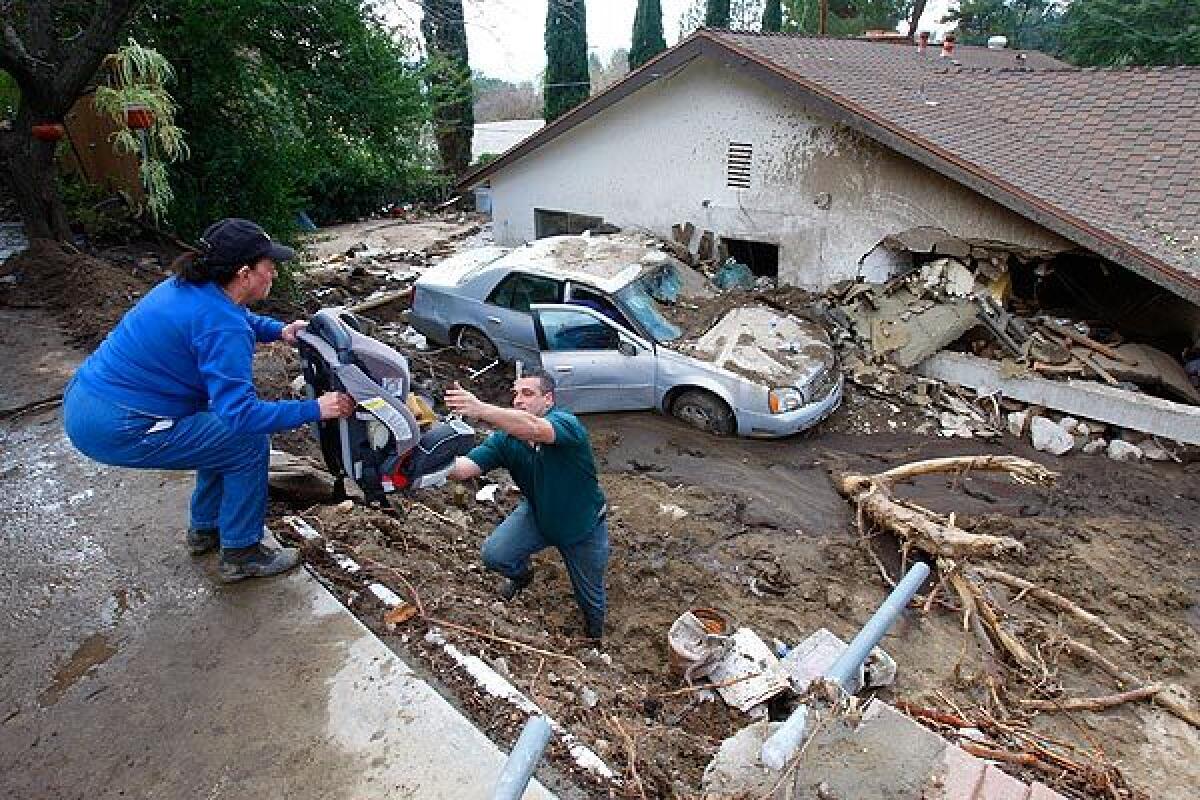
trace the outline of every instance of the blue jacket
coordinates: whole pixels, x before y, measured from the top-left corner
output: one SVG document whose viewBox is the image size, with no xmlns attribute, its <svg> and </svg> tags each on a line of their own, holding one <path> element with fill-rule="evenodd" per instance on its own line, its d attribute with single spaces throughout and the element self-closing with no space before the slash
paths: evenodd
<svg viewBox="0 0 1200 800">
<path fill-rule="evenodd" d="M 151 290 L 126 315 L 78 371 L 76 378 L 96 393 L 121 406 L 154 416 L 174 419 L 204 411 L 212 411 L 235 432 L 249 434 L 271 433 L 294 428 L 319 419 L 319 407 L 316 400 L 265 402 L 258 398 L 253 385 L 252 366 L 255 343 L 279 341 L 284 325 L 278 321 L 252 313 L 232 301 L 216 283 L 194 284 L 170 277 Z"/>
</svg>

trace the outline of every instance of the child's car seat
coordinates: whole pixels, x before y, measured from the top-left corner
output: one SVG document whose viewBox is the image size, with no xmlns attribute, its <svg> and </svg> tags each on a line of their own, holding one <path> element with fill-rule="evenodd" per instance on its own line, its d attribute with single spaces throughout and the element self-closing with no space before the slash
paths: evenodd
<svg viewBox="0 0 1200 800">
<path fill-rule="evenodd" d="M 407 359 L 388 346 L 362 333 L 361 321 L 342 308 L 318 310 L 297 338 L 308 396 L 313 397 L 332 390 L 349 393 L 359 405 L 352 418 L 315 422 L 315 429 L 325 461 L 339 483 L 349 475 L 371 502 L 386 503 L 386 495 L 399 490 L 443 484 L 456 456 L 467 454 L 475 442 L 474 430 L 459 419 L 428 420 L 424 431 L 413 410 L 422 404 L 410 392 L 410 376 Z"/>
</svg>

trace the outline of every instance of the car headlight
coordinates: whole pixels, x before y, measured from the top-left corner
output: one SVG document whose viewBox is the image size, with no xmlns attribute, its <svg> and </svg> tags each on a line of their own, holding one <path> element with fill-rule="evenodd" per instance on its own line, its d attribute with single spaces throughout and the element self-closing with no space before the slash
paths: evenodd
<svg viewBox="0 0 1200 800">
<path fill-rule="evenodd" d="M 768 402 L 771 413 L 783 413 L 795 410 L 806 404 L 803 392 L 793 387 L 772 388 L 769 393 Z"/>
</svg>

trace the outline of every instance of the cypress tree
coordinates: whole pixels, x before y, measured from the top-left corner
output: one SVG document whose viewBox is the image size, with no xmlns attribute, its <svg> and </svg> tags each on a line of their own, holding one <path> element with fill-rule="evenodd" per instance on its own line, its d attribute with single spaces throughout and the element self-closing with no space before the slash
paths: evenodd
<svg viewBox="0 0 1200 800">
<path fill-rule="evenodd" d="M 590 82 L 587 53 L 586 16 L 585 0 L 548 0 L 545 32 L 545 46 L 547 58 L 544 92 L 544 119 L 549 123 L 585 100 L 590 95 Z"/>
<path fill-rule="evenodd" d="M 466 171 L 470 161 L 474 121 L 473 96 L 462 0 L 427 0 L 421 26 L 428 54 L 426 77 L 429 87 L 435 136 L 445 173 L 457 176 Z"/>
<path fill-rule="evenodd" d="M 706 0 L 705 27 L 724 29 L 728 29 L 730 25 L 730 0 Z"/>
<path fill-rule="evenodd" d="M 666 49 L 662 25 L 662 14 L 660 0 L 639 0 L 633 25 L 631 48 L 629 54 L 629 66 L 632 71 Z"/>
<path fill-rule="evenodd" d="M 764 32 L 780 32 L 782 29 L 782 17 L 781 0 L 766 0 L 763 13 L 761 29 Z"/>
</svg>

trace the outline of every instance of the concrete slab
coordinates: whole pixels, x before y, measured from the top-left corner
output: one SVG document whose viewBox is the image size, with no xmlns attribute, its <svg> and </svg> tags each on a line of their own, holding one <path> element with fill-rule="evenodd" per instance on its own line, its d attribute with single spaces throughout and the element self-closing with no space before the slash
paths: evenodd
<svg viewBox="0 0 1200 800">
<path fill-rule="evenodd" d="M 922 362 L 917 370 L 923 376 L 956 384 L 984 393 L 998 391 L 1006 397 L 1060 411 L 1076 417 L 1095 420 L 1189 444 L 1200 444 L 1200 407 L 1177 403 L 1088 381 L 1053 381 L 1038 377 L 1008 378 L 1002 375 L 999 363 L 967 354 L 943 351 Z"/>
<path fill-rule="evenodd" d="M 110 798 L 245 797 L 272 798 L 487 798 L 506 756 L 302 570 L 281 578 L 223 586 L 215 580 L 215 557 L 190 558 L 182 544 L 190 475 L 105 468 L 78 455 L 64 438 L 56 410 L 0 424 L 0 502 L 4 523 L 0 554 L 5 570 L 0 593 L 0 759 L 0 797 Z M 552 797 L 538 784 L 525 797 Z"/>
</svg>

